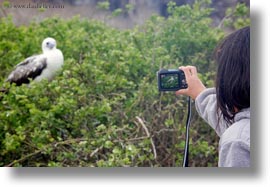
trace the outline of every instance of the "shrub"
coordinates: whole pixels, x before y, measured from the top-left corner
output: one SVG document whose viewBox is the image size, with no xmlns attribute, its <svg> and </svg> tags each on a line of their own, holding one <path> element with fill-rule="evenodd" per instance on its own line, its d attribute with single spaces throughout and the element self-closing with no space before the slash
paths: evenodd
<svg viewBox="0 0 270 187">
<path fill-rule="evenodd" d="M 131 30 L 121 31 L 107 26 L 103 23 L 91 20 L 86 20 L 76 17 L 70 20 L 63 20 L 59 18 L 49 18 L 39 23 L 34 22 L 27 26 L 15 27 L 10 18 L 0 19 L 0 65 L 1 85 L 9 88 L 9 94 L 0 93 L 0 166 L 105 166 L 109 167 L 118 166 L 182 166 L 185 133 L 186 101 L 182 96 L 177 97 L 172 93 L 157 93 L 156 72 L 160 68 L 176 68 L 181 65 L 196 65 L 206 86 L 214 86 L 212 81 L 215 69 L 215 65 L 211 59 L 212 52 L 216 44 L 225 34 L 223 30 L 211 26 L 209 1 L 201 1 L 191 5 L 186 5 L 179 7 L 172 3 L 168 4 L 170 16 L 166 19 L 158 16 L 153 16 L 144 26 L 135 28 Z M 28 56 L 42 51 L 40 45 L 43 39 L 48 36 L 53 37 L 58 41 L 58 48 L 62 50 L 65 60 L 63 70 L 51 83 L 45 80 L 38 84 L 25 85 L 18 87 L 4 83 L 5 78 L 11 70 L 13 66 Z M 212 129 L 201 120 L 193 109 L 193 117 L 191 131 L 190 166 L 217 166 L 217 138 Z"/>
</svg>

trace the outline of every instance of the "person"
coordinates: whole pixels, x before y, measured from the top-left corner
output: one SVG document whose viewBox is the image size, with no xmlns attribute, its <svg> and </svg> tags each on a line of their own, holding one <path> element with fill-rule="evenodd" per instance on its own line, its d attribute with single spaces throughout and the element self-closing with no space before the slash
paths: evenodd
<svg viewBox="0 0 270 187">
<path fill-rule="evenodd" d="M 195 102 L 196 109 L 199 114 L 215 131 L 220 138 L 219 143 L 219 154 L 218 167 L 250 167 L 250 27 L 245 27 L 230 34 L 216 47 L 215 53 L 215 60 L 217 63 L 217 72 L 215 84 L 215 88 L 206 88 L 198 76 L 196 67 L 192 66 L 187 66 L 179 67 L 185 74 L 188 87 L 187 89 L 182 89 L 176 92 L 177 96 L 179 94 L 190 96 Z"/>
</svg>

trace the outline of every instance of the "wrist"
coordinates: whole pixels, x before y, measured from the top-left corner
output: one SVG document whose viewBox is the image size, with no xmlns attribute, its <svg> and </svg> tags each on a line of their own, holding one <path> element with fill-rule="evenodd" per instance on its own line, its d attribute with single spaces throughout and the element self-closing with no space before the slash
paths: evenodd
<svg viewBox="0 0 270 187">
<path fill-rule="evenodd" d="M 192 96 L 191 94 L 191 97 L 194 101 L 205 89 L 206 91 L 206 87 L 204 86 L 198 89 L 197 90 Z"/>
</svg>

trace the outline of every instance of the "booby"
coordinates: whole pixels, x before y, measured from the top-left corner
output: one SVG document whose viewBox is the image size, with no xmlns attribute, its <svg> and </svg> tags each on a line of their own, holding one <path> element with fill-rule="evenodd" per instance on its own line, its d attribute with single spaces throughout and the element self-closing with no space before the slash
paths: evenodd
<svg viewBox="0 0 270 187">
<path fill-rule="evenodd" d="M 15 83 L 18 87 L 19 86 L 25 83 L 26 84 L 30 83 L 30 79 L 36 82 L 38 82 L 44 79 L 52 80 L 57 72 L 61 69 L 64 62 L 64 58 L 62 53 L 61 50 L 57 49 L 57 44 L 55 39 L 53 38 L 47 37 L 49 38 L 44 39 L 42 43 L 42 49 L 43 53 L 38 55 L 34 55 L 25 59 L 25 60 L 16 65 L 14 70 L 11 72 L 6 80 L 7 81 L 11 83 Z"/>
</svg>

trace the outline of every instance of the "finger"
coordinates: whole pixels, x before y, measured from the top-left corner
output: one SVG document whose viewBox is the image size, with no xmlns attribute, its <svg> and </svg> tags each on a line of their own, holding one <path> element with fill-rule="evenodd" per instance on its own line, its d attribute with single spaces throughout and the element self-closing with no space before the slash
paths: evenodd
<svg viewBox="0 0 270 187">
<path fill-rule="evenodd" d="M 186 79 L 189 79 L 191 77 L 191 73 L 188 67 L 183 67 L 180 69 L 184 72 Z"/>
<path fill-rule="evenodd" d="M 177 95 L 183 95 L 183 94 L 182 90 L 179 90 L 174 93 Z"/>
<path fill-rule="evenodd" d="M 179 66 L 179 70 L 182 70 L 184 66 Z"/>
<path fill-rule="evenodd" d="M 188 69 L 189 67 L 189 72 L 190 70 L 192 77 L 193 75 L 197 76 L 197 68 L 194 66 L 187 66 Z"/>
<path fill-rule="evenodd" d="M 187 91 L 187 89 L 181 89 L 177 91 L 174 93 L 177 95 L 186 95 Z"/>
</svg>

